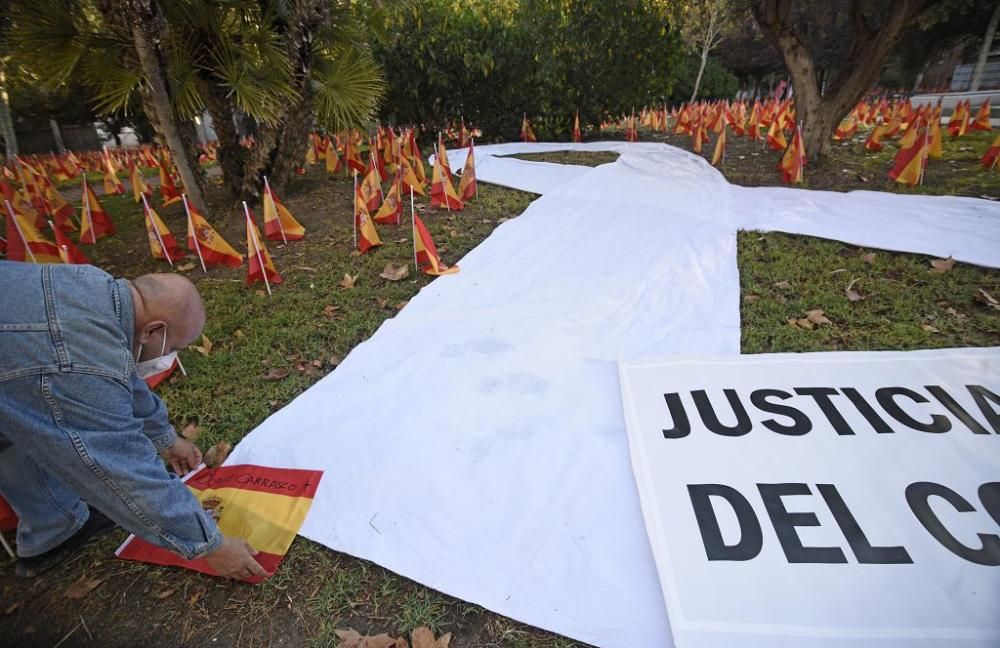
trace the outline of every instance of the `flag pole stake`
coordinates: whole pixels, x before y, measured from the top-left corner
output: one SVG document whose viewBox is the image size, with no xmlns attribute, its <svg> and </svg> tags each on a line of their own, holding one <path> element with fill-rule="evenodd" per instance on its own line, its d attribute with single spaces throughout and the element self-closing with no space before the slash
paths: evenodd
<svg viewBox="0 0 1000 648">
<path fill-rule="evenodd" d="M 410 187 L 411 217 L 411 232 L 413 236 L 413 248 L 415 268 L 415 272 L 420 270 L 417 255 L 417 247 L 416 242 L 417 232 L 415 228 L 415 213 L 413 189 Z"/>
<path fill-rule="evenodd" d="M 90 244 L 96 244 L 96 230 L 92 218 L 89 187 L 86 176 L 86 172 L 83 175 L 83 201 L 91 240 Z M 83 226 L 81 222 L 81 230 Z"/>
<path fill-rule="evenodd" d="M 250 217 L 248 206 L 244 200 L 243 205 L 249 233 L 251 238 L 253 239 L 256 255 L 258 259 L 269 297 L 272 295 L 267 272 L 267 268 L 263 260 L 259 242 L 257 238 L 255 228 Z"/>
<path fill-rule="evenodd" d="M 354 173 L 353 210 L 352 221 L 354 245 L 356 249 L 358 245 L 357 216 L 357 170 L 354 168 Z"/>
</svg>

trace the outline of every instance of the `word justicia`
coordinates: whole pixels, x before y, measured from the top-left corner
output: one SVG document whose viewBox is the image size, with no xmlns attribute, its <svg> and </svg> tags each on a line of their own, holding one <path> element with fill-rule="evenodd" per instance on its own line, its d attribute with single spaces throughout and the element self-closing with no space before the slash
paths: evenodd
<svg viewBox="0 0 1000 648">
<path fill-rule="evenodd" d="M 940 433 L 963 430 L 976 434 L 1000 434 L 1000 395 L 983 385 L 966 385 L 962 393 L 952 387 L 950 392 L 941 386 L 930 385 L 916 388 L 888 386 L 862 392 L 854 387 L 797 387 L 790 390 L 763 388 L 745 392 L 729 388 L 711 396 L 704 390 L 665 393 L 664 398 L 671 425 L 661 430 L 665 439 L 678 439 L 688 436 L 692 429 L 689 402 L 706 429 L 717 435 L 734 437 L 745 435 L 761 427 L 773 433 L 796 436 L 807 434 L 814 429 L 814 417 L 821 416 L 837 434 L 843 436 L 868 433 L 891 434 L 907 429 L 927 433 Z"/>
</svg>

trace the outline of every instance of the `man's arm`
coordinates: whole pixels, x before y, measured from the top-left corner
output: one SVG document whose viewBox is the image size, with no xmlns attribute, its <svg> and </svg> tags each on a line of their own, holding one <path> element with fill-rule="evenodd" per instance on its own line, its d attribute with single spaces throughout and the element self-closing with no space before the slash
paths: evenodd
<svg viewBox="0 0 1000 648">
<path fill-rule="evenodd" d="M 166 407 L 160 398 L 150 390 L 144 380 L 135 371 L 131 373 L 132 407 L 134 416 L 142 422 L 142 432 L 152 443 L 157 452 L 162 452 L 174 444 L 178 437 L 173 427 L 169 422 Z"/>
</svg>

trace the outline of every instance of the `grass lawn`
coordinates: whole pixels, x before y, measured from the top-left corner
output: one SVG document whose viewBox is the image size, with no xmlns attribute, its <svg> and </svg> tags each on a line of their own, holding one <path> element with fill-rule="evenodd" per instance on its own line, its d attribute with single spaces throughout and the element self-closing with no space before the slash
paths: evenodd
<svg viewBox="0 0 1000 648">
<path fill-rule="evenodd" d="M 9 565 L 0 575 L 0 633 L 10 645 L 52 645 L 72 632 L 64 645 L 76 645 L 93 635 L 95 646 L 291 645 L 335 646 L 335 628 L 354 628 L 362 632 L 402 634 L 422 625 L 453 634 L 452 646 L 556 647 L 576 644 L 430 590 L 377 566 L 298 538 L 275 577 L 258 586 L 228 582 L 178 570 L 117 561 L 111 554 L 125 533 L 116 533 L 89 547 L 69 564 L 30 582 L 17 579 Z M 315 166 L 281 198 L 308 230 L 304 242 L 269 246 L 285 282 L 268 298 L 260 285 L 248 290 L 243 283 L 245 269 L 211 271 L 206 276 L 188 260 L 180 266 L 200 287 L 209 313 L 205 333 L 213 345 L 207 356 L 191 349 L 181 353 L 189 376 L 171 381 L 160 389 L 177 429 L 196 424 L 202 449 L 220 440 L 232 443 L 333 369 L 356 344 L 368 338 L 431 278 L 414 273 L 408 227 L 378 227 L 385 245 L 368 256 L 352 256 L 351 181 L 342 175 L 332 180 Z M 739 238 L 743 331 L 742 348 L 745 353 L 826 350 L 867 350 L 1000 345 L 1000 313 L 975 299 L 981 289 L 1000 299 L 1000 272 L 961 264 L 946 273 L 930 272 L 929 257 L 860 249 L 837 242 L 773 233 L 743 232 Z M 521 213 L 535 196 L 490 185 L 480 185 L 479 199 L 455 215 L 418 204 L 446 262 L 453 263 L 485 238 L 498 223 Z M 121 233 L 84 250 L 98 266 L 123 277 L 168 268 L 150 260 L 140 211 L 128 196 L 103 199 Z M 970 136 L 948 146 L 958 161 L 932 161 L 922 192 L 1000 196 L 1000 173 L 979 173 L 972 160 L 990 137 Z M 900 189 L 882 180 L 892 153 L 867 156 L 856 142 L 851 147 L 835 145 L 835 156 L 824 168 L 849 170 L 826 177 L 807 167 L 807 186 L 835 189 Z M 741 184 L 777 184 L 776 154 L 733 138 L 725 175 Z M 237 250 L 246 247 L 241 212 L 221 204 L 212 192 L 212 221 Z M 589 165 L 613 161 L 615 154 L 554 153 L 520 158 Z M 70 602 L 62 594 L 81 575 L 103 581 L 84 599 Z M 833 323 L 808 330 L 787 323 L 818 307 Z M 410 276 L 396 283 L 378 277 L 387 262 L 410 264 Z M 185 232 L 182 208 L 176 205 L 159 212 L 178 238 Z M 287 379 L 264 380 L 269 369 L 287 369 Z M 353 289 L 339 286 L 345 274 L 358 277 Z M 665 140 L 690 149 L 689 139 L 670 136 Z M 864 299 L 848 300 L 848 285 Z"/>
</svg>

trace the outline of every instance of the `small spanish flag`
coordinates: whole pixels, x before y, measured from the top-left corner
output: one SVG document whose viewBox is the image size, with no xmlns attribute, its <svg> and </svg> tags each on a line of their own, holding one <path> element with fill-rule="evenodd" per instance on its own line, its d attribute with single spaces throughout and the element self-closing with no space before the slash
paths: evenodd
<svg viewBox="0 0 1000 648">
<path fill-rule="evenodd" d="M 282 283 L 282 278 L 276 269 L 265 245 L 261 239 L 260 233 L 247 205 L 244 201 L 247 231 L 247 251 L 248 269 L 246 284 L 250 285 L 257 281 L 263 281 L 270 295 L 270 283 L 278 284 Z"/>
<path fill-rule="evenodd" d="M 792 141 L 785 151 L 779 164 L 782 174 L 782 180 L 786 183 L 802 183 L 804 178 L 803 170 L 806 163 L 806 159 L 804 146 L 800 130 L 796 128 Z"/>
<path fill-rule="evenodd" d="M 175 184 L 171 174 L 170 174 L 165 165 L 161 162 L 159 165 L 160 191 L 163 202 L 163 206 L 167 206 L 181 201 L 181 195 Z"/>
<path fill-rule="evenodd" d="M 166 260 L 172 266 L 176 260 L 184 256 L 178 249 L 176 240 L 157 213 L 152 208 L 144 197 L 143 201 L 145 225 L 151 253 L 154 259 Z"/>
<path fill-rule="evenodd" d="M 398 175 L 397 175 L 381 206 L 373 218 L 376 223 L 398 225 L 401 223 L 402 210 L 401 195 L 401 181 Z"/>
<path fill-rule="evenodd" d="M 362 174 L 365 170 L 365 166 L 361 159 L 357 147 L 354 145 L 352 133 L 349 133 L 346 139 L 344 158 L 349 172 L 352 170 Z"/>
<path fill-rule="evenodd" d="M 54 222 L 48 221 L 49 226 L 52 230 L 54 234 L 56 245 L 63 263 L 68 264 L 90 264 L 90 261 L 82 252 L 63 232 Z"/>
<path fill-rule="evenodd" d="M 45 189 L 45 197 L 44 199 L 47 210 L 53 217 L 57 225 L 64 232 L 77 230 L 71 219 L 75 214 L 74 208 L 68 203 L 65 200 L 54 185 L 48 184 Z"/>
<path fill-rule="evenodd" d="M 457 265 L 449 267 L 442 262 L 431 235 L 415 210 L 412 214 L 412 225 L 414 240 L 415 265 L 425 273 L 431 275 L 440 275 L 457 273 L 460 269 Z"/>
<path fill-rule="evenodd" d="M 441 157 L 436 155 L 433 171 L 431 190 L 431 206 L 436 207 L 444 206 L 450 211 L 457 211 L 463 209 L 464 205 L 456 192 L 454 187 L 442 169 Z"/>
<path fill-rule="evenodd" d="M 947 128 L 952 138 L 955 138 L 964 135 L 967 131 L 969 123 L 970 106 L 965 102 L 960 101 L 956 105 L 952 113 L 948 123 Z"/>
<path fill-rule="evenodd" d="M 448 157 L 446 148 L 442 136 L 439 132 L 439 137 L 437 147 L 437 157 L 440 161 L 441 166 L 445 176 L 449 181 L 453 181 L 453 176 Z"/>
<path fill-rule="evenodd" d="M 422 157 L 416 141 L 415 131 L 411 129 L 408 134 L 407 142 L 407 146 L 404 150 L 404 155 L 408 151 L 409 160 L 415 174 L 420 183 L 426 183 L 427 179 Z"/>
<path fill-rule="evenodd" d="M 272 190 L 266 177 L 264 177 L 265 193 L 263 198 L 264 220 L 264 229 L 265 237 L 269 240 L 284 241 L 284 242 L 301 240 L 304 236 L 305 228 L 298 222 L 281 202 L 276 193 Z"/>
<path fill-rule="evenodd" d="M 768 146 L 773 150 L 778 151 L 784 151 L 788 145 L 784 132 L 779 125 L 779 121 L 775 119 L 772 123 L 768 131 L 766 138 Z"/>
<path fill-rule="evenodd" d="M 725 125 L 719 134 L 716 143 L 712 159 L 712 165 L 717 167 L 720 162 L 724 162 L 725 158 L 726 142 L 726 130 Z"/>
<path fill-rule="evenodd" d="M 81 226 L 79 240 L 81 244 L 96 244 L 98 238 L 114 234 L 116 230 L 112 222 L 84 176 L 81 216 Z"/>
<path fill-rule="evenodd" d="M 984 101 L 979 110 L 975 119 L 970 126 L 970 129 L 974 131 L 991 131 L 992 129 L 990 118 L 991 111 L 990 100 L 988 96 Z"/>
<path fill-rule="evenodd" d="M 401 178 L 401 182 L 415 193 L 422 196 L 426 196 L 423 183 L 416 174 L 410 159 L 406 154 L 400 155 Z"/>
<path fill-rule="evenodd" d="M 927 163 L 929 147 L 927 134 L 925 130 L 915 136 L 909 146 L 901 147 L 895 158 L 894 165 L 888 174 L 890 178 L 900 184 L 917 185 L 922 183 L 924 169 Z"/>
<path fill-rule="evenodd" d="M 870 135 L 866 140 L 864 147 L 867 151 L 878 152 L 883 149 L 882 139 L 888 128 L 884 123 L 878 123 L 872 130 Z"/>
<path fill-rule="evenodd" d="M 525 113 L 523 116 L 520 135 L 521 134 L 522 141 L 527 142 L 537 142 L 537 139 L 527 118 Z"/>
<path fill-rule="evenodd" d="M 582 142 L 582 133 L 580 127 L 579 115 L 578 110 L 575 115 L 574 123 L 572 131 L 572 141 L 577 143 Z"/>
<path fill-rule="evenodd" d="M 377 210 L 379 206 L 382 196 L 382 192 L 377 169 L 373 165 L 364 176 L 359 188 L 361 198 L 369 212 Z"/>
<path fill-rule="evenodd" d="M 327 136 L 324 141 L 325 145 L 325 168 L 328 173 L 333 174 L 339 172 L 343 167 L 336 148 Z"/>
<path fill-rule="evenodd" d="M 355 243 L 358 250 L 363 253 L 383 244 L 378 235 L 377 231 L 371 218 L 363 197 L 358 189 L 355 189 L 354 210 L 354 223 Z"/>
<path fill-rule="evenodd" d="M 469 150 L 464 165 L 460 181 L 458 190 L 461 200 L 467 201 L 478 195 L 474 155 L 474 144 L 471 139 L 469 142 Z"/>
<path fill-rule="evenodd" d="M 214 518 L 224 536 L 242 538 L 259 553 L 254 557 L 267 572 L 273 574 L 291 545 L 310 508 L 322 476 L 322 471 L 277 468 L 251 465 L 234 465 L 214 468 L 203 467 L 183 480 L 207 514 Z M 205 559 L 186 560 L 170 551 L 132 535 L 116 550 L 116 556 L 124 560 L 135 560 L 154 564 L 181 567 L 208 574 L 216 575 Z M 260 582 L 264 578 L 254 577 L 247 580 L 253 583 Z"/>
<path fill-rule="evenodd" d="M 205 270 L 209 267 L 219 266 L 238 267 L 244 262 L 242 256 L 234 250 L 208 222 L 202 214 L 186 200 L 186 196 L 182 196 L 187 214 L 187 248 L 196 254 Z"/>
<path fill-rule="evenodd" d="M 982 159 L 982 167 L 989 169 L 996 169 L 1000 168 L 1000 164 L 998 164 L 998 160 L 1000 160 L 1000 136 L 998 136 L 987 150 Z"/>
<path fill-rule="evenodd" d="M 134 200 L 137 203 L 141 202 L 143 194 L 151 198 L 152 192 L 145 180 L 139 164 L 132 163 L 130 170 L 130 180 L 133 192 Z"/>
<path fill-rule="evenodd" d="M 37 263 L 62 263 L 62 258 L 56 244 L 44 237 L 34 224 L 34 218 L 14 208 L 8 200 L 6 214 L 7 260 Z"/>
</svg>

